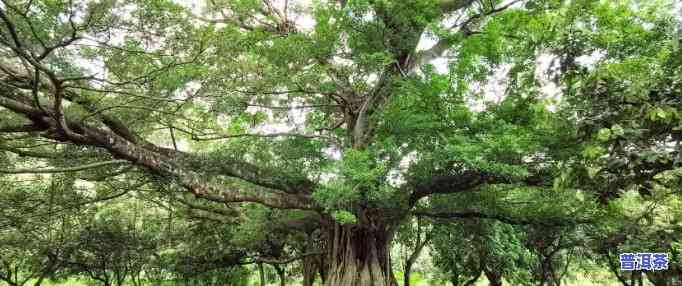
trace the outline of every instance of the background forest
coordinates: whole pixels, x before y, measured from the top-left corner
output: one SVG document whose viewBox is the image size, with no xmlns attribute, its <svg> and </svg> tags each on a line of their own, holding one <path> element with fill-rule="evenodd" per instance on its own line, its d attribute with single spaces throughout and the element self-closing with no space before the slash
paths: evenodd
<svg viewBox="0 0 682 286">
<path fill-rule="evenodd" d="M 345 286 L 486 285 L 682 285 L 682 4 L 669 0 L 187 0 L 0 0 L 0 286 L 81 285 L 305 285 Z M 619 253 L 653 252 L 669 254 L 668 269 L 659 271 L 621 271 Z"/>
</svg>

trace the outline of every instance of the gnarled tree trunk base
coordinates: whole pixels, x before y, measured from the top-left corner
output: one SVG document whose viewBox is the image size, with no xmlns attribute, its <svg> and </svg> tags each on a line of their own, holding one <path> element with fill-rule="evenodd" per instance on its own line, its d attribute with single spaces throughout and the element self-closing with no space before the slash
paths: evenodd
<svg viewBox="0 0 682 286">
<path fill-rule="evenodd" d="M 326 286 L 393 286 L 397 284 L 391 270 L 388 248 L 390 243 L 390 233 L 387 231 L 379 231 L 357 226 L 344 226 L 335 224 L 330 232 L 329 256 L 330 262 L 330 266 Z"/>
</svg>

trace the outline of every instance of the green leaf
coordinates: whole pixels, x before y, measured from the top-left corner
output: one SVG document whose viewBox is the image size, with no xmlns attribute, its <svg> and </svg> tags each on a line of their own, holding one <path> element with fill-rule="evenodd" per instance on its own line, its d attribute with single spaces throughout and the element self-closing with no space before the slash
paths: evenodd
<svg viewBox="0 0 682 286">
<path fill-rule="evenodd" d="M 603 129 L 600 129 L 597 135 L 597 139 L 602 142 L 605 142 L 610 140 L 611 138 L 612 132 L 610 129 L 606 128 L 601 128 Z"/>
<path fill-rule="evenodd" d="M 617 137 L 621 137 L 624 136 L 624 128 L 617 124 L 615 124 L 611 127 L 611 131 L 613 135 Z"/>
<path fill-rule="evenodd" d="M 343 210 L 338 210 L 333 212 L 332 213 L 332 217 L 337 221 L 342 224 L 346 225 L 351 224 L 355 224 L 357 223 L 357 219 L 355 215 L 347 211 Z"/>
</svg>

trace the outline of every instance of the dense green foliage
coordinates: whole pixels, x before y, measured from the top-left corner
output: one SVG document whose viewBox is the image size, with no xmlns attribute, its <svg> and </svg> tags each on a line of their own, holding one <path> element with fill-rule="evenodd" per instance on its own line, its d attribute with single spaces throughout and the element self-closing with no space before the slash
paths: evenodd
<svg viewBox="0 0 682 286">
<path fill-rule="evenodd" d="M 521 0 L 340 0 L 300 1 L 276 0 L 146 1 L 134 0 L 40 1 L 0 0 L 0 285 L 263 285 L 267 283 L 338 286 L 405 286 L 420 279 L 434 285 L 472 285 L 486 281 L 491 285 L 618 285 L 679 285 L 682 281 L 682 94 L 682 21 L 673 8 L 673 1 Z M 670 266 L 664 271 L 621 271 L 617 255 L 627 252 L 667 252 Z"/>
</svg>

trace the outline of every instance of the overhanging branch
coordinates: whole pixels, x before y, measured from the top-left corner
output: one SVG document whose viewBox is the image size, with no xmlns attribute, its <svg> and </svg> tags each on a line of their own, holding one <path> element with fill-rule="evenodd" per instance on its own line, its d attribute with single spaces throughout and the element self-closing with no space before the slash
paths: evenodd
<svg viewBox="0 0 682 286">
<path fill-rule="evenodd" d="M 29 125 L 9 126 L 0 126 L 0 133 L 14 133 L 29 132 L 33 132 L 46 130 L 46 128 L 33 124 L 27 124 Z"/>
<path fill-rule="evenodd" d="M 63 123 L 79 133 L 74 138 L 72 132 L 44 132 L 41 136 L 61 141 L 93 146 L 105 149 L 116 158 L 125 160 L 118 161 L 114 164 L 126 162 L 146 168 L 152 172 L 177 178 L 181 185 L 198 197 L 222 203 L 237 202 L 253 202 L 276 208 L 317 209 L 316 205 L 307 195 L 312 191 L 312 182 L 304 179 L 292 179 L 273 170 L 265 170 L 254 165 L 238 161 L 222 162 L 215 167 L 209 167 L 207 171 L 218 173 L 210 175 L 223 175 L 241 179 L 262 187 L 252 189 L 232 188 L 219 183 L 215 183 L 192 171 L 196 168 L 204 170 L 207 164 L 204 157 L 159 147 L 139 138 L 136 134 L 126 134 L 129 130 L 122 131 L 114 127 L 122 123 L 112 124 L 113 118 L 101 119 L 108 129 L 62 117 Z M 0 105 L 41 125 L 47 126 L 49 131 L 60 130 L 58 120 L 49 115 L 54 112 L 48 105 L 42 110 L 27 104 L 32 99 L 10 90 L 0 96 Z M 113 162 L 101 162 L 78 167 L 49 169 L 31 169 L 5 170 L 4 173 L 16 174 L 21 173 L 45 173 L 72 172 L 113 164 Z"/>
<path fill-rule="evenodd" d="M 251 133 L 233 134 L 222 134 L 211 136 L 204 137 L 192 134 L 192 139 L 198 141 L 205 141 L 218 140 L 238 138 L 248 137 L 263 138 L 286 137 L 295 137 L 311 139 L 316 139 L 314 138 L 329 140 L 334 140 L 330 137 L 321 135 L 301 134 L 299 133 L 281 132 L 276 133 L 260 134 Z"/>
<path fill-rule="evenodd" d="M 523 225 L 534 224 L 531 221 L 524 219 L 508 217 L 503 215 L 495 214 L 491 214 L 474 211 L 448 212 L 434 212 L 420 211 L 416 211 L 411 214 L 420 217 L 427 217 L 441 219 L 488 219 L 495 220 L 509 224 L 516 225 Z"/>
<path fill-rule="evenodd" d="M 53 158 L 57 157 L 57 155 L 52 153 L 48 153 L 38 152 L 30 150 L 25 150 L 21 148 L 19 148 L 8 146 L 4 146 L 0 145 L 0 151 L 7 151 L 15 154 L 21 157 L 42 158 Z"/>
<path fill-rule="evenodd" d="M 499 177 L 497 180 L 492 175 L 482 171 L 474 170 L 469 170 L 465 171 L 455 172 L 450 173 L 446 172 L 442 172 L 419 182 L 413 182 L 414 190 L 410 197 L 410 205 L 414 205 L 421 198 L 434 194 L 441 194 L 465 192 L 474 190 L 478 187 L 488 182 L 499 181 Z"/>
<path fill-rule="evenodd" d="M 13 169 L 15 170 L 0 169 L 0 173 L 5 174 L 42 174 L 57 173 L 76 172 L 81 171 L 108 166 L 126 164 L 130 162 L 123 160 L 111 160 L 113 161 L 98 162 L 74 167 L 56 168 L 32 169 Z"/>
<path fill-rule="evenodd" d="M 488 184 L 522 184 L 528 186 L 547 186 L 546 179 L 540 175 L 535 175 L 519 178 L 515 178 L 479 170 L 455 170 L 441 171 L 430 177 L 416 180 L 410 184 L 413 189 L 409 199 L 410 206 L 414 206 L 419 199 L 435 194 L 447 194 L 469 192 L 477 190 L 482 186 Z"/>
<path fill-rule="evenodd" d="M 439 219 L 483 219 L 496 220 L 507 224 L 516 225 L 535 225 L 551 227 L 562 226 L 570 226 L 580 224 L 587 224 L 595 222 L 591 219 L 583 219 L 563 217 L 552 217 L 532 219 L 508 216 L 502 214 L 486 213 L 478 211 L 466 210 L 468 211 L 452 212 L 415 211 L 411 214 L 421 217 L 427 217 Z"/>
<path fill-rule="evenodd" d="M 289 258 L 281 259 L 276 259 L 260 257 L 253 258 L 253 260 L 240 263 L 240 264 L 245 265 L 245 264 L 264 263 L 276 265 L 282 264 L 286 264 L 299 260 L 303 259 L 310 256 L 322 255 L 325 253 L 321 252 L 310 252 L 312 253 L 307 253 L 293 257 Z"/>
<path fill-rule="evenodd" d="M 435 43 L 431 48 L 421 51 L 415 53 L 415 57 L 409 63 L 407 70 L 411 73 L 423 65 L 427 64 L 433 60 L 442 57 L 445 52 L 452 46 L 454 42 L 451 38 L 444 38 Z M 491 9 L 472 16 L 462 23 L 451 28 L 459 27 L 458 33 L 466 37 L 472 35 L 469 26 L 473 23 L 478 21 L 488 16 L 504 11 L 522 0 L 515 0 L 504 5 L 497 7 Z M 441 0 L 439 4 L 444 11 L 452 11 L 464 8 L 472 4 L 475 1 L 459 0 Z"/>
</svg>

